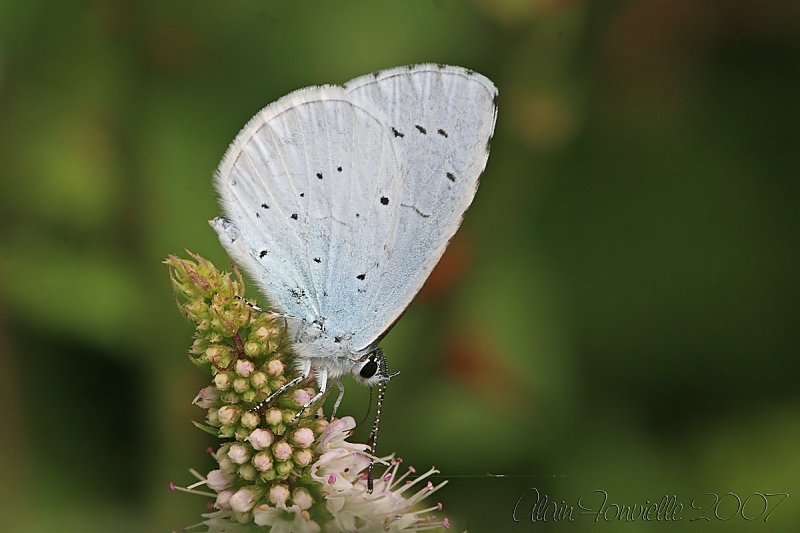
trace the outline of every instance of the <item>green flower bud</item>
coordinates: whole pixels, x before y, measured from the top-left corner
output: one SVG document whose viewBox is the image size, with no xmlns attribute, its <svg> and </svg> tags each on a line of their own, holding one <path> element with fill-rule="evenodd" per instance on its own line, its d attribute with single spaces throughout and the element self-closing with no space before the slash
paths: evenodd
<svg viewBox="0 0 800 533">
<path fill-rule="evenodd" d="M 258 343 L 251 341 L 245 342 L 244 348 L 245 354 L 250 357 L 254 357 L 261 352 L 261 347 Z"/>
<path fill-rule="evenodd" d="M 298 450 L 293 454 L 293 459 L 296 464 L 303 467 L 308 466 L 312 463 L 313 459 L 313 454 L 310 450 L 306 449 Z"/>
<path fill-rule="evenodd" d="M 229 426 L 233 424 L 238 420 L 239 414 L 239 410 L 232 406 L 228 405 L 224 405 L 217 411 L 217 415 L 221 424 L 225 426 Z"/>
<path fill-rule="evenodd" d="M 267 341 L 271 336 L 268 328 L 264 326 L 260 326 L 254 331 L 253 335 L 254 339 L 258 341 L 263 342 Z"/>
<path fill-rule="evenodd" d="M 274 470 L 279 477 L 279 478 L 284 479 L 289 475 L 294 467 L 293 463 L 290 460 L 285 462 L 279 462 L 275 464 Z"/>
<path fill-rule="evenodd" d="M 229 389 L 231 385 L 231 381 L 230 376 L 226 373 L 220 373 L 215 375 L 213 379 L 216 388 L 220 391 L 225 391 Z"/>
<path fill-rule="evenodd" d="M 328 426 L 329 425 L 329 421 L 323 418 L 318 418 L 314 423 L 314 429 L 315 435 L 319 435 L 323 433 Z"/>
<path fill-rule="evenodd" d="M 208 346 L 208 340 L 204 338 L 200 337 L 194 340 L 190 349 L 190 353 L 197 356 L 204 354 Z"/>
<path fill-rule="evenodd" d="M 218 369 L 224 369 L 230 366 L 235 357 L 234 353 L 232 351 L 228 346 L 220 345 L 211 345 L 206 350 L 206 358 Z"/>
<path fill-rule="evenodd" d="M 248 390 L 242 393 L 242 399 L 245 403 L 249 404 L 256 403 L 255 399 L 258 393 L 257 391 L 250 389 L 248 389 Z"/>
<path fill-rule="evenodd" d="M 241 415 L 240 422 L 242 426 L 251 430 L 259 426 L 260 418 L 258 414 L 250 411 L 246 411 Z"/>
<path fill-rule="evenodd" d="M 241 465 L 238 470 L 239 476 L 243 479 L 247 481 L 252 481 L 256 479 L 258 472 L 253 464 L 247 463 L 248 464 Z"/>
<path fill-rule="evenodd" d="M 273 470 L 272 468 L 268 470 L 259 474 L 259 479 L 267 483 L 275 480 L 278 476 L 277 477 L 277 473 L 274 468 Z"/>
<path fill-rule="evenodd" d="M 253 373 L 250 378 L 250 382 L 252 387 L 257 390 L 263 390 L 267 383 L 267 375 L 260 371 L 256 371 L 258 372 Z"/>
<path fill-rule="evenodd" d="M 239 377 L 233 381 L 233 389 L 238 393 L 242 393 L 250 389 L 250 383 L 248 379 Z"/>
</svg>

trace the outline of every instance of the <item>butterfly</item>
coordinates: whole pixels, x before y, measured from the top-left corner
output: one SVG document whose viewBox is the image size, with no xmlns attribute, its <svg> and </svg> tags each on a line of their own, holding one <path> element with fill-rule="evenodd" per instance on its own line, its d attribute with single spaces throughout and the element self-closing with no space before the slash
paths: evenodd
<svg viewBox="0 0 800 533">
<path fill-rule="evenodd" d="M 386 383 L 398 373 L 389 373 L 386 358 L 378 344 L 411 302 L 443 254 L 474 197 L 489 154 L 497 113 L 497 89 L 487 77 L 465 68 L 433 64 L 418 64 L 375 72 L 338 85 L 313 86 L 294 91 L 262 109 L 244 126 L 223 157 L 213 180 L 225 215 L 209 221 L 230 257 L 251 276 L 276 312 L 285 318 L 300 374 L 253 408 L 257 410 L 288 389 L 313 376 L 319 389 L 300 412 L 318 403 L 332 383 L 341 391 L 334 406 L 334 415 L 345 391 L 340 379 L 347 374 L 366 385 L 378 387 L 377 411 L 369 444 L 373 454 Z"/>
</svg>

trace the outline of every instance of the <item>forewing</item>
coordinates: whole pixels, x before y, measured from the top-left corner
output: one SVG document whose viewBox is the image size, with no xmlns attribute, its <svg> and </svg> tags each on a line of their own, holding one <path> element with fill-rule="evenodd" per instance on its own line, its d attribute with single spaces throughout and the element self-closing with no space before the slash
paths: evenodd
<svg viewBox="0 0 800 533">
<path fill-rule="evenodd" d="M 367 251 L 376 258 L 367 274 L 368 307 L 353 310 L 360 316 L 353 332 L 352 345 L 359 349 L 376 342 L 400 316 L 426 280 L 461 223 L 464 213 L 471 203 L 477 188 L 479 177 L 486 165 L 496 117 L 496 89 L 492 82 L 480 74 L 457 67 L 425 64 L 388 70 L 354 79 L 343 86 L 352 101 L 374 106 L 382 112 L 384 127 L 397 158 L 398 171 L 396 193 L 388 199 L 393 219 L 383 233 L 387 239 L 376 249 L 374 243 Z"/>
</svg>

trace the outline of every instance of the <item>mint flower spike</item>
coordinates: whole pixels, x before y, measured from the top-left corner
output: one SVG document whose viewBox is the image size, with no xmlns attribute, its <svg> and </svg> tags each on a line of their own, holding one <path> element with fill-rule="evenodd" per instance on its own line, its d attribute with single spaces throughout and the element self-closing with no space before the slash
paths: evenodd
<svg viewBox="0 0 800 533">
<path fill-rule="evenodd" d="M 184 488 L 171 484 L 169 488 L 208 498 L 213 511 L 202 515 L 203 521 L 184 529 L 212 533 L 239 533 L 258 531 L 278 533 L 307 533 L 345 531 L 423 531 L 451 527 L 448 518 L 438 519 L 434 513 L 442 509 L 441 503 L 425 506 L 422 502 L 447 484 L 446 480 L 435 486 L 428 478 L 439 472 L 433 469 L 412 479 L 413 467 L 400 474 L 401 460 L 392 456 L 377 459 L 368 453 L 368 445 L 346 441 L 356 424 L 351 416 L 328 421 L 321 412 L 296 414 L 305 402 L 317 392 L 312 385 L 287 391 L 256 412 L 249 410 L 294 378 L 295 360 L 287 341 L 285 320 L 247 304 L 244 295 L 244 281 L 234 265 L 231 273 L 220 272 L 207 260 L 188 251 L 191 260 L 170 256 L 166 260 L 180 311 L 197 325 L 188 355 L 191 361 L 210 375 L 210 384 L 199 391 L 191 403 L 205 411 L 205 418 L 194 425 L 222 440 L 218 448 L 209 450 L 217 465 L 204 476 L 193 470 L 189 471 L 198 481 Z M 374 480 L 374 492 L 367 492 L 367 470 L 372 459 L 386 467 L 382 475 Z"/>
</svg>

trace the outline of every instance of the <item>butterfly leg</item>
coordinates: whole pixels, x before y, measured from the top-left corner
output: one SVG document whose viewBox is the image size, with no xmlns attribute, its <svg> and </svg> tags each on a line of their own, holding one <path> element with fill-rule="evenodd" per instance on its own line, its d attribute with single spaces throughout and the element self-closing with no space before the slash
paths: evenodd
<svg viewBox="0 0 800 533">
<path fill-rule="evenodd" d="M 316 377 L 319 388 L 319 392 L 304 404 L 299 412 L 295 415 L 294 420 L 296 420 L 310 407 L 319 401 L 327 391 L 327 381 L 328 375 L 326 370 L 319 370 Z"/>
<path fill-rule="evenodd" d="M 306 379 L 307 379 L 311 372 L 311 361 L 304 361 L 300 375 L 286 383 L 271 394 L 265 399 L 260 402 L 253 407 L 248 410 L 254 413 L 258 411 L 285 391 L 297 385 Z"/>
<path fill-rule="evenodd" d="M 330 419 L 334 419 L 337 411 L 343 398 L 345 390 L 343 385 L 340 380 L 336 379 L 334 383 L 339 390 L 339 394 L 334 404 Z"/>
</svg>

